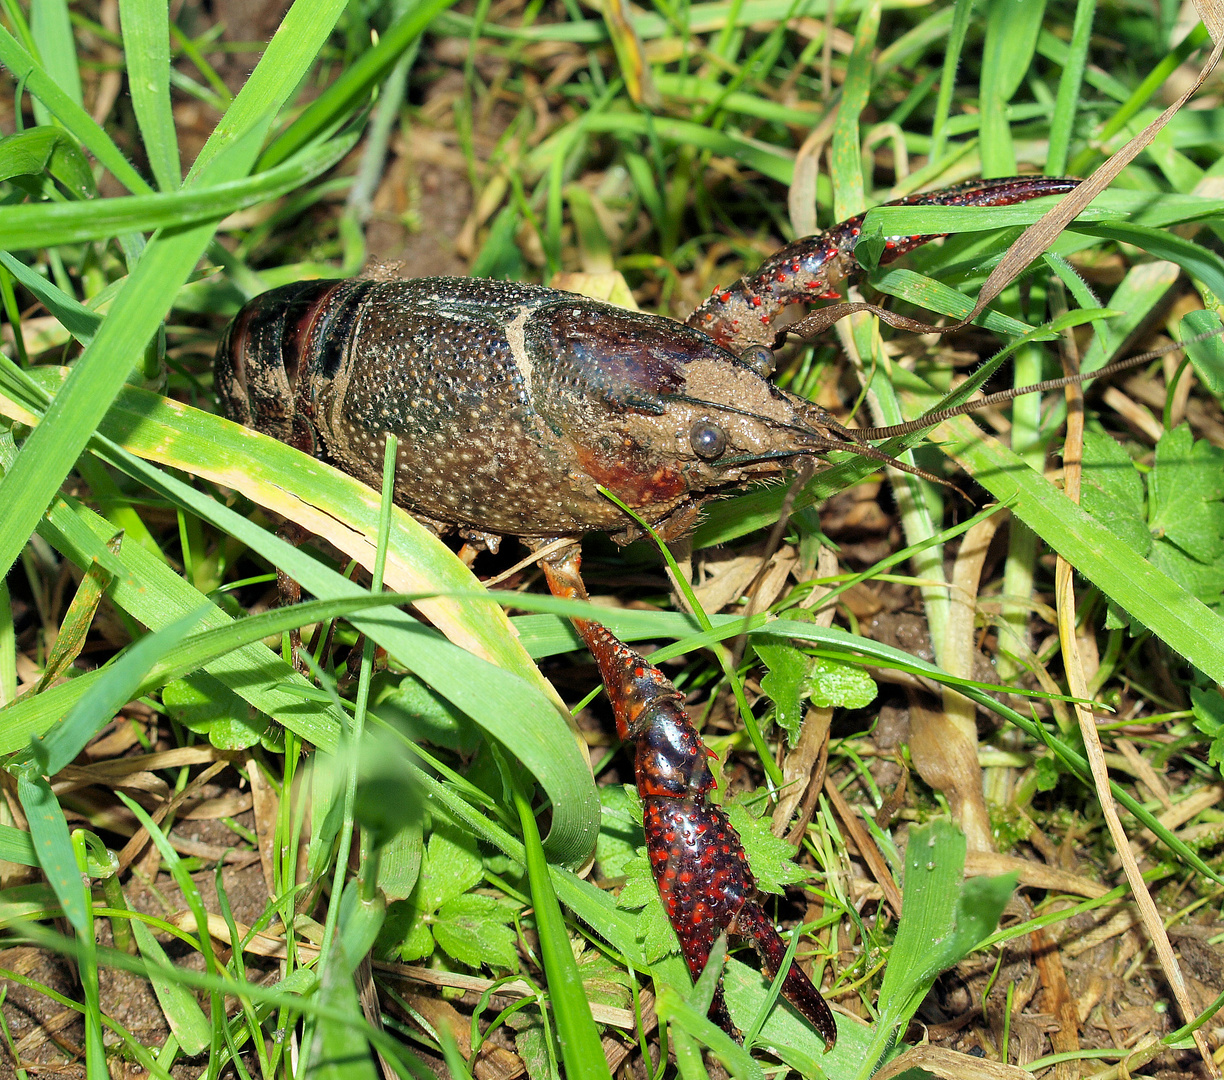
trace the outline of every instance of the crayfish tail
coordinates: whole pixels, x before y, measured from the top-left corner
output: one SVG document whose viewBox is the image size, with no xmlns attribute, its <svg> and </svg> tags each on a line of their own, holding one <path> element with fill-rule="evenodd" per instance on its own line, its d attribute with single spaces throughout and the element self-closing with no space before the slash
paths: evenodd
<svg viewBox="0 0 1224 1080">
<path fill-rule="evenodd" d="M 781 993 L 816 1029 L 826 1043 L 826 1052 L 832 1049 L 838 1037 L 833 1012 L 816 987 L 796 962 L 792 961 L 782 983 Z M 737 931 L 752 942 L 761 958 L 767 977 L 775 978 L 785 959 L 786 946 L 758 901 L 752 900 L 743 905 L 737 919 Z"/>
</svg>

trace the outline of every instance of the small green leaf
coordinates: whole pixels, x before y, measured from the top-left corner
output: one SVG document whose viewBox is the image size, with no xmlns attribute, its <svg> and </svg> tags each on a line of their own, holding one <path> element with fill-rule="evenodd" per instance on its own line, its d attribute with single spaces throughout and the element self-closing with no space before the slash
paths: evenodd
<svg viewBox="0 0 1224 1080">
<path fill-rule="evenodd" d="M 1084 433 L 1081 505 L 1118 537 L 1131 545 L 1139 556 L 1146 556 L 1150 551 L 1152 539 L 1145 517 L 1143 503 L 1144 496 L 1142 482 L 1129 455 L 1113 438 L 1101 431 L 1089 427 Z"/>
<path fill-rule="evenodd" d="M 809 672 L 807 689 L 812 705 L 822 707 L 864 708 L 877 698 L 878 689 L 873 679 L 860 665 L 822 657 L 814 657 Z"/>
<path fill-rule="evenodd" d="M 1059 782 L 1061 772 L 1055 759 L 1051 756 L 1038 758 L 1034 764 L 1037 786 L 1039 791 L 1046 792 L 1054 790 Z"/>
<path fill-rule="evenodd" d="M 473 968 L 488 965 L 507 970 L 517 970 L 516 933 L 509 924 L 513 920 L 515 907 L 495 897 L 468 893 L 449 901 L 438 910 L 433 926 L 436 943 L 455 959 Z"/>
<path fill-rule="evenodd" d="M 885 250 L 886 240 L 881 227 L 878 222 L 861 234 L 854 248 L 854 258 L 869 272 L 876 269 Z"/>
<path fill-rule="evenodd" d="M 1190 691 L 1195 728 L 1212 739 L 1209 751 L 1208 762 L 1212 765 L 1220 765 L 1224 760 L 1224 696 L 1216 688 L 1202 689 L 1193 686 Z"/>
<path fill-rule="evenodd" d="M 596 845 L 596 860 L 601 877 L 606 880 L 622 877 L 626 872 L 626 867 L 644 841 L 640 817 L 640 805 L 636 818 L 633 812 L 635 808 L 624 785 L 611 784 L 599 788 L 602 811 L 600 830 Z"/>
<path fill-rule="evenodd" d="M 627 910 L 641 910 L 636 929 L 638 938 L 648 963 L 654 963 L 668 955 L 680 952 L 680 944 L 660 900 L 649 862 L 643 850 L 625 866 L 626 882 L 617 898 L 617 906 Z"/>
<path fill-rule="evenodd" d="M 756 640 L 753 645 L 761 660 L 769 670 L 761 679 L 762 690 L 775 702 L 775 722 L 787 733 L 788 743 L 792 745 L 797 741 L 803 713 L 802 701 L 811 658 L 789 643 Z"/>
<path fill-rule="evenodd" d="M 97 196 L 97 188 L 87 159 L 76 144 L 67 139 L 62 139 L 54 145 L 47 169 L 51 175 L 79 200 L 91 199 Z"/>
<path fill-rule="evenodd" d="M 233 751 L 244 750 L 258 743 L 268 727 L 268 718 L 257 711 L 221 681 L 204 671 L 198 671 L 168 683 L 162 689 L 162 702 L 170 716 L 196 734 L 207 737 L 212 745 L 220 750 Z"/>
<path fill-rule="evenodd" d="M 409 673 L 390 685 L 383 676 L 371 696 L 371 708 L 383 719 L 393 724 L 413 742 L 423 742 L 471 756 L 481 741 L 481 731 L 462 711 L 427 686 L 415 675 Z"/>
<path fill-rule="evenodd" d="M 723 806 L 733 826 L 739 834 L 753 874 L 761 891 L 783 893 L 785 886 L 807 880 L 812 874 L 794 861 L 795 849 L 788 841 L 773 835 L 769 818 L 755 816 L 742 802 L 733 798 Z"/>
<path fill-rule="evenodd" d="M 905 858 L 904 907 L 878 999 L 879 1019 L 876 1042 L 882 1051 L 910 1019 L 940 973 L 963 959 L 993 930 L 1015 886 L 1015 875 L 962 880 L 966 846 L 964 835 L 947 820 L 938 820 L 911 830 Z"/>
<path fill-rule="evenodd" d="M 1162 437 L 1156 448 L 1154 464 L 1149 479 L 1149 523 L 1154 535 L 1168 540 L 1194 559 L 1206 563 L 1215 562 L 1224 552 L 1224 455 L 1224 450 L 1213 446 L 1205 440 L 1194 440 L 1188 425 L 1183 424 Z"/>
<path fill-rule="evenodd" d="M 627 1007 L 631 1001 L 632 978 L 625 968 L 615 963 L 599 949 L 589 946 L 578 956 L 577 961 L 585 993 L 590 1001 L 619 1007 Z"/>
<path fill-rule="evenodd" d="M 432 956 L 435 944 L 430 923 L 433 914 L 422 912 L 413 899 L 405 902 L 391 906 L 375 947 L 380 954 L 393 955 L 405 962 L 412 962 Z"/>
<path fill-rule="evenodd" d="M 445 903 L 463 894 L 480 882 L 483 875 L 483 864 L 478 851 L 478 843 L 475 837 L 448 823 L 435 822 L 435 827 L 429 841 L 421 875 L 419 894 L 421 908 L 427 912 L 435 912 Z"/>
<path fill-rule="evenodd" d="M 1183 341 L 1211 331 L 1215 336 L 1186 346 L 1186 351 L 1196 373 L 1210 392 L 1217 396 L 1224 395 L 1224 340 L 1219 334 L 1222 319 L 1215 311 L 1199 310 L 1186 315 L 1181 322 L 1180 337 Z"/>
</svg>

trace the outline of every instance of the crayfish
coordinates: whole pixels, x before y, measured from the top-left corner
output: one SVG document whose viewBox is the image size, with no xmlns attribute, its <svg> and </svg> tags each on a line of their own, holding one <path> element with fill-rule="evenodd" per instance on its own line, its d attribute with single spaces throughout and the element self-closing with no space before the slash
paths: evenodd
<svg viewBox="0 0 1224 1080">
<path fill-rule="evenodd" d="M 534 545 L 599 530 L 627 540 L 638 528 L 603 491 L 608 490 L 669 539 L 684 534 L 708 499 L 756 479 L 779 475 L 800 460 L 840 448 L 892 461 L 820 408 L 772 384 L 774 320 L 787 304 L 837 296 L 836 285 L 862 271 L 853 253 L 864 220 L 859 216 L 785 247 L 751 275 L 713 294 L 683 324 L 540 286 L 461 278 L 313 281 L 277 288 L 247 303 L 226 331 L 216 358 L 216 387 L 228 416 L 298 447 L 378 488 L 387 433 L 398 437 L 394 499 L 437 532 L 456 530 L 472 545 L 494 549 L 505 535 Z M 619 737 L 633 747 L 648 852 L 656 882 L 693 977 L 699 976 L 720 933 L 745 938 L 755 946 L 770 977 L 779 974 L 786 948 L 760 901 L 738 835 L 710 794 L 714 786 L 705 748 L 674 685 L 596 621 L 575 619 L 611 698 Z M 1020 177 L 976 182 L 901 200 L 901 204 L 999 206 L 1072 190 L 1074 179 Z M 783 975 L 782 992 L 832 1047 L 837 1035 L 832 1012 L 806 974 L 794 963 Z M 548 584 L 558 596 L 585 598 L 576 545 L 544 561 Z M 890 261 L 935 236 L 889 237 L 881 261 Z M 710 1014 L 729 1034 L 737 1035 L 719 987 Z"/>
</svg>

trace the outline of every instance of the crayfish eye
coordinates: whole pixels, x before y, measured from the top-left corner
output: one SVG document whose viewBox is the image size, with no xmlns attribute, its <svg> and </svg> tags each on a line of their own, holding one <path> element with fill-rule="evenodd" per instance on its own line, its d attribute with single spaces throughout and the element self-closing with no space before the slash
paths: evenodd
<svg viewBox="0 0 1224 1080">
<path fill-rule="evenodd" d="M 771 376 L 775 368 L 775 360 L 773 352 L 763 345 L 753 345 L 744 350 L 740 355 L 739 360 L 764 379 Z"/>
<path fill-rule="evenodd" d="M 722 428 L 708 421 L 697 421 L 690 430 L 690 444 L 694 452 L 698 457 L 708 461 L 716 460 L 723 454 L 726 448 L 726 434 Z"/>
</svg>

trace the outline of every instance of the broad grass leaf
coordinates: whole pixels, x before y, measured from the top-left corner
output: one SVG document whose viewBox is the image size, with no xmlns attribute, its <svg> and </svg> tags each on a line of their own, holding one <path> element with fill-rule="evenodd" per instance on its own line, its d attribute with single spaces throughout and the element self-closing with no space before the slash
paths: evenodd
<svg viewBox="0 0 1224 1080">
<path fill-rule="evenodd" d="M 40 865 L 67 919 L 79 933 L 86 933 L 89 921 L 85 888 L 76 860 L 64 813 L 46 779 L 24 769 L 17 777 L 17 794 L 29 826 L 31 840 Z"/>
<path fill-rule="evenodd" d="M 322 1018 L 317 1021 L 306 1057 L 306 1074 L 313 1080 L 379 1080 L 379 1073 L 371 1056 L 369 1043 L 364 1032 L 365 1026 L 349 962 L 337 939 L 327 960 L 320 992 L 320 1001 L 330 1009 L 341 1013 L 345 1019 Z"/>
<path fill-rule="evenodd" d="M 148 976 L 171 1031 L 188 1057 L 193 1057 L 203 1052 L 211 1043 L 211 1027 L 192 991 L 178 983 L 174 977 L 174 966 L 149 927 L 140 919 L 132 918 L 130 924 L 140 952 L 148 967 Z"/>
<path fill-rule="evenodd" d="M 891 1033 L 907 1023 L 939 974 L 964 958 L 993 930 L 1015 886 L 1015 875 L 962 880 L 966 845 L 964 835 L 948 821 L 938 819 L 925 826 L 911 830 L 905 858 L 904 907 L 878 999 L 879 1027 L 884 1042 L 891 1042 Z"/>
</svg>

